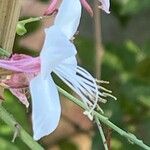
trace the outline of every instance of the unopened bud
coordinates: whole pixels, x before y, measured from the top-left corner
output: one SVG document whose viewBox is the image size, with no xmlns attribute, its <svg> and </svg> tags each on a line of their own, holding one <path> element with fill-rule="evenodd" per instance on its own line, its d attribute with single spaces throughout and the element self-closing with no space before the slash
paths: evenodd
<svg viewBox="0 0 150 150">
<path fill-rule="evenodd" d="M 25 24 L 21 23 L 18 23 L 16 29 L 16 33 L 21 36 L 25 34 L 26 32 L 27 34 L 27 31 L 25 27 Z"/>
</svg>

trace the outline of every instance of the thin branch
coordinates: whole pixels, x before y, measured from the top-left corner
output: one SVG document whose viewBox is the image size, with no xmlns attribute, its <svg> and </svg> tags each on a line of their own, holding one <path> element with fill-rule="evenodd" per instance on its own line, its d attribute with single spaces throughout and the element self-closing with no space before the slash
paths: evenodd
<svg viewBox="0 0 150 150">
<path fill-rule="evenodd" d="M 18 135 L 21 139 L 30 149 L 37 150 L 44 150 L 44 148 L 39 144 L 35 141 L 33 139 L 21 126 L 22 125 L 18 125 L 20 124 L 14 119 L 12 115 L 8 113 L 4 107 L 3 108 L 2 104 L 0 104 L 0 118 L 8 125 L 9 125 L 10 128 L 16 132 L 16 130 L 20 130 L 18 131 Z M 14 137 L 13 140 L 14 142 Z"/>
<path fill-rule="evenodd" d="M 102 38 L 101 23 L 101 16 L 100 11 L 98 7 L 98 2 L 99 4 L 98 0 L 94 0 L 94 27 L 95 43 L 95 48 L 96 52 L 95 57 L 95 66 L 96 78 L 99 79 L 101 78 L 101 69 L 102 59 L 104 54 L 104 50 L 102 42 Z"/>
<path fill-rule="evenodd" d="M 127 132 L 118 127 L 110 121 L 109 120 L 108 118 L 102 115 L 95 111 L 93 111 L 93 113 L 94 117 L 98 119 L 98 120 L 102 122 L 109 127 L 118 133 L 122 136 L 126 138 L 127 140 L 131 141 L 132 144 L 136 144 L 146 150 L 150 150 L 150 147 L 148 145 L 144 144 L 142 140 L 137 139 L 136 136 L 131 133 L 127 133 Z M 64 96 L 68 98 L 68 100 L 72 101 L 73 102 L 85 110 L 86 110 L 86 107 L 82 101 L 76 98 L 64 90 L 62 88 L 58 87 L 59 92 L 64 95 Z"/>
<path fill-rule="evenodd" d="M 94 0 L 94 23 L 95 39 L 95 48 L 96 52 L 95 59 L 95 66 L 96 78 L 99 79 L 101 78 L 101 70 L 102 60 L 104 53 L 103 45 L 102 42 L 102 38 L 101 23 L 101 16 L 100 11 L 98 7 L 98 0 Z M 99 131 L 102 138 L 102 140 L 105 150 L 108 150 L 108 148 L 104 133 L 103 134 L 103 130 L 100 124 L 100 121 L 96 118 L 95 118 L 97 126 L 98 126 Z"/>
<path fill-rule="evenodd" d="M 105 150 L 108 150 L 108 146 L 107 143 L 103 130 L 100 123 L 99 119 L 96 117 L 95 120 L 100 133 L 103 143 Z"/>
</svg>

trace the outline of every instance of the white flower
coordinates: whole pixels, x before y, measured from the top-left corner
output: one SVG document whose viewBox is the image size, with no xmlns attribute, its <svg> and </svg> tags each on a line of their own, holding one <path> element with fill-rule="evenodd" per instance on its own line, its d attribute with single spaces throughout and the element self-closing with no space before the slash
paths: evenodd
<svg viewBox="0 0 150 150">
<path fill-rule="evenodd" d="M 50 74 L 53 71 L 59 66 L 63 66 L 64 62 L 71 57 L 75 57 L 76 53 L 76 50 L 73 44 L 73 43 L 70 42 L 70 38 L 74 35 L 78 27 L 80 21 L 81 11 L 81 5 L 79 1 L 80 0 L 67 0 L 63 0 L 59 11 L 56 17 L 55 23 L 52 27 L 45 29 L 45 33 L 46 35 L 44 45 L 41 52 L 40 56 L 41 62 L 41 71 L 30 83 L 30 88 L 32 99 L 32 105 L 33 109 L 32 113 L 33 127 L 34 135 L 34 139 L 37 140 L 44 136 L 49 134 L 55 130 L 59 122 L 61 111 L 60 103 L 59 98 L 58 92 L 55 84 Z M 69 68 L 68 66 L 64 66 L 65 68 Z"/>
<path fill-rule="evenodd" d="M 39 74 L 35 78 L 31 80 L 30 84 L 30 88 L 32 99 L 32 108 L 33 106 L 32 117 L 33 123 L 34 139 L 37 140 L 44 136 L 49 134 L 55 130 L 58 125 L 60 119 L 61 109 L 57 88 L 51 76 L 52 71 L 65 83 L 74 91 L 79 95 L 85 104 L 87 111 L 83 113 L 88 116 L 92 121 L 92 112 L 98 105 L 98 101 L 102 102 L 106 102 L 106 100 L 100 97 L 102 96 L 105 97 L 109 95 L 106 93 L 100 93 L 98 89 L 101 88 L 97 84 L 94 78 L 84 69 L 78 66 L 77 65 L 76 55 L 77 51 L 74 45 L 70 40 L 76 32 L 79 25 L 81 14 L 81 5 L 80 0 L 63 0 L 55 20 L 54 25 L 49 28 L 45 29 L 45 36 L 46 34 L 44 45 L 41 52 L 40 56 L 41 64 L 41 70 Z"/>
</svg>

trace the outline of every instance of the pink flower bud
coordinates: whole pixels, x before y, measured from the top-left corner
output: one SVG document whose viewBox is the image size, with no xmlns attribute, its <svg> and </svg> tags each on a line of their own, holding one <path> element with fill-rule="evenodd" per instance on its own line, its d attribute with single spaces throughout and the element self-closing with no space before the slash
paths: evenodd
<svg viewBox="0 0 150 150">
<path fill-rule="evenodd" d="M 51 0 L 51 2 L 49 6 L 45 12 L 44 11 L 44 15 L 50 15 L 54 13 L 56 10 L 57 12 L 57 6 L 58 0 Z"/>
<path fill-rule="evenodd" d="M 80 0 L 80 1 L 82 5 L 90 15 L 92 18 L 93 16 L 93 11 L 91 7 L 86 0 Z"/>
</svg>

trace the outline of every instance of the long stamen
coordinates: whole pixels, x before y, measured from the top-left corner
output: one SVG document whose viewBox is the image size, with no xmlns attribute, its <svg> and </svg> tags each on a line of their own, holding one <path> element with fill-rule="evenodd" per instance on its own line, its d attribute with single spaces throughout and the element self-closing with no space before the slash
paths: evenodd
<svg viewBox="0 0 150 150">
<path fill-rule="evenodd" d="M 93 119 L 93 115 L 92 114 L 93 110 L 97 107 L 98 99 L 99 99 L 98 92 L 98 88 L 94 78 L 85 70 L 84 69 L 84 73 L 82 68 L 80 69 L 80 68 L 81 67 L 78 67 L 78 70 L 79 68 L 81 72 L 82 69 L 82 73 L 84 74 L 82 74 L 86 79 L 87 75 L 88 77 L 93 84 L 93 86 L 95 90 L 95 94 L 94 99 L 96 100 L 93 101 L 94 103 L 92 107 L 87 111 L 84 112 L 85 116 L 86 114 L 91 121 Z"/>
<path fill-rule="evenodd" d="M 107 103 L 107 99 L 106 99 L 99 97 L 99 101 L 103 103 Z"/>
<path fill-rule="evenodd" d="M 109 93 L 112 93 L 112 91 L 105 88 L 99 85 L 98 84 L 98 89 L 100 89 Z"/>
<path fill-rule="evenodd" d="M 97 83 L 108 84 L 111 82 L 107 81 L 95 79 L 95 80 Z"/>
<path fill-rule="evenodd" d="M 117 98 L 111 94 L 103 92 L 102 94 L 109 97 L 114 98 L 112 99 L 117 100 Z"/>
</svg>

